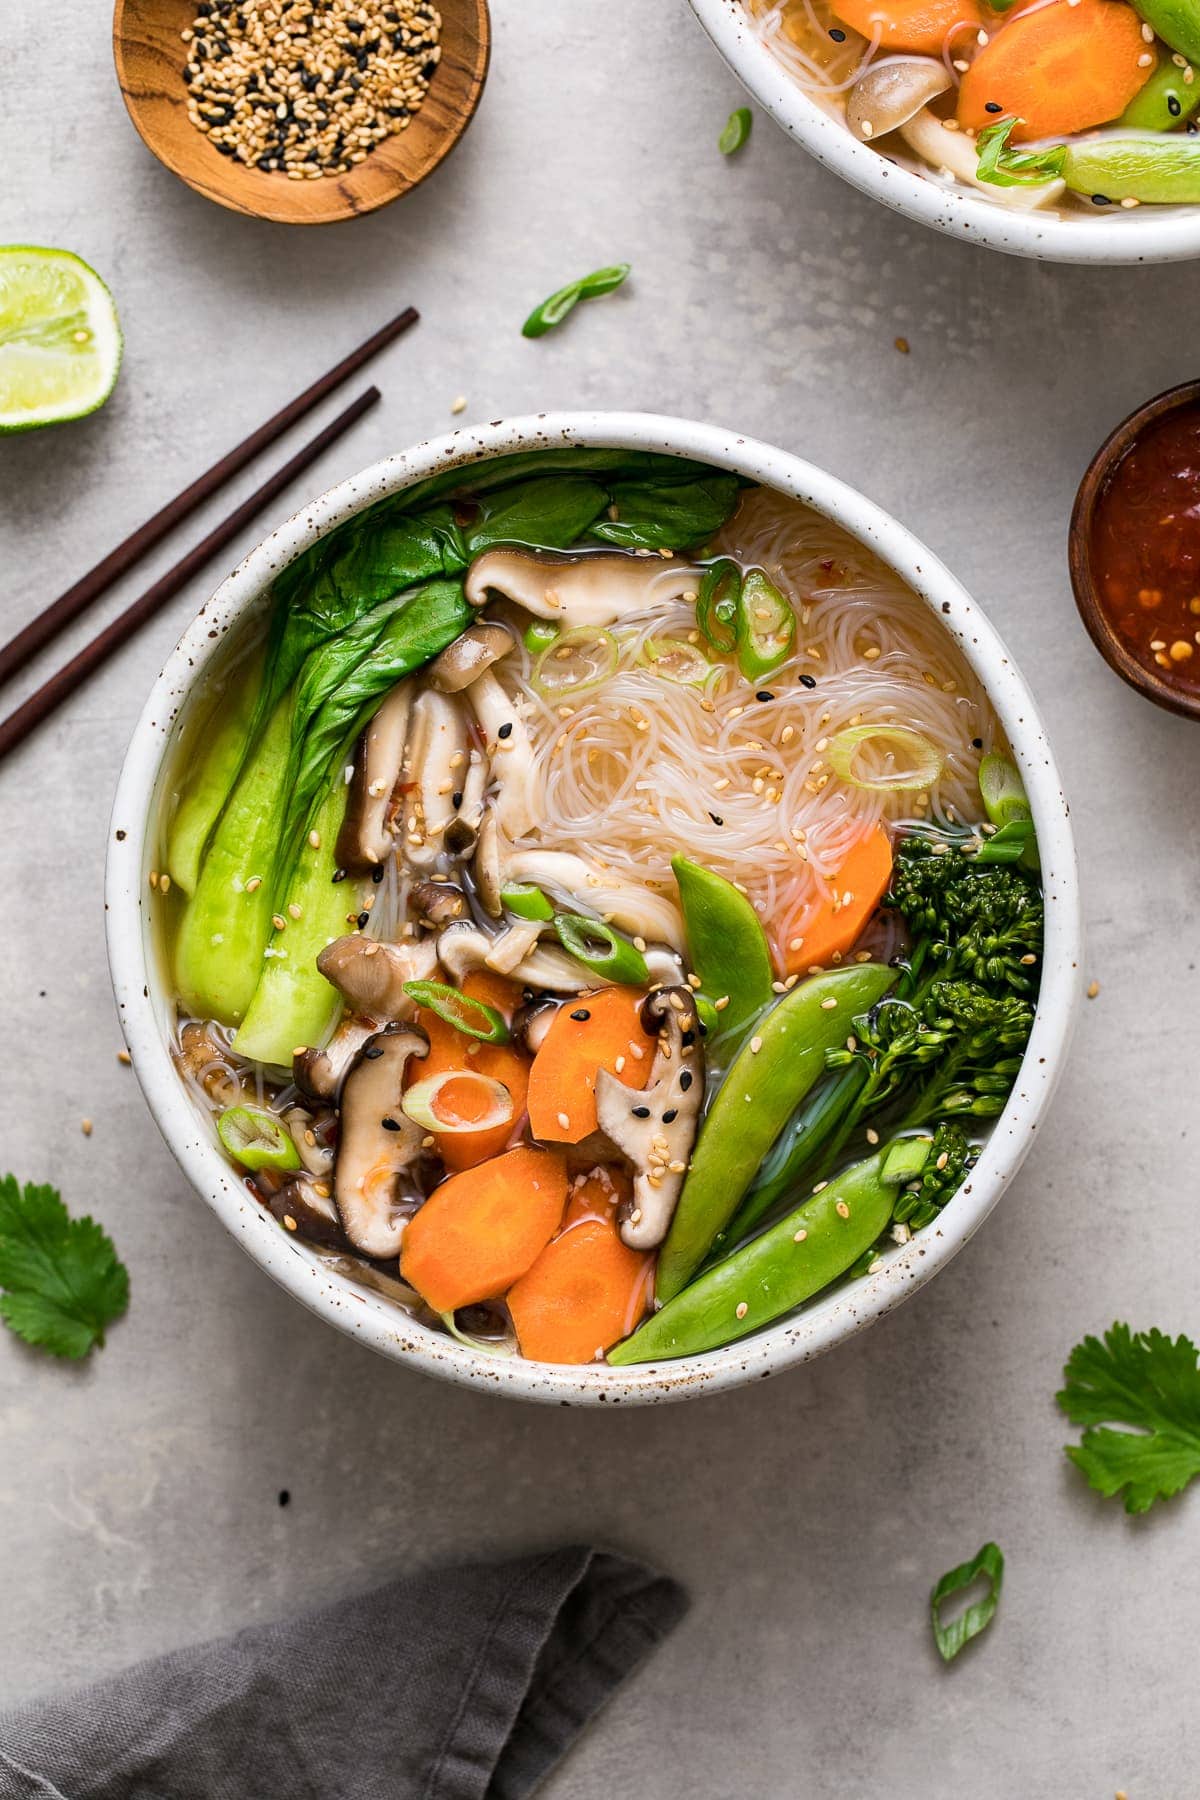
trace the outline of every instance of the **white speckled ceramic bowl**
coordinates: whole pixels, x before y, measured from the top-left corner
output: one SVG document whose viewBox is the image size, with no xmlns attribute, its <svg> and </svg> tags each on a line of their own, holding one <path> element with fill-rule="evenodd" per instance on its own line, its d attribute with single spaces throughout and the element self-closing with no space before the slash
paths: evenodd
<svg viewBox="0 0 1200 1800">
<path fill-rule="evenodd" d="M 552 1403 L 631 1404 L 670 1401 L 733 1387 L 800 1363 L 838 1344 L 915 1293 L 968 1240 L 998 1200 L 1028 1152 L 1061 1070 L 1077 1004 L 1080 942 L 1076 864 L 1066 802 L 1030 693 L 1000 639 L 954 578 L 906 529 L 857 492 L 793 455 L 720 428 L 647 415 L 582 413 L 540 416 L 461 430 L 382 461 L 316 499 L 267 538 L 218 589 L 170 656 L 134 731 L 116 794 L 107 869 L 108 946 L 115 993 L 133 1064 L 156 1121 L 185 1173 L 229 1231 L 268 1274 L 317 1314 L 385 1355 L 421 1371 L 507 1395 Z M 275 573 L 317 537 L 369 504 L 437 471 L 513 451 L 561 445 L 635 448 L 669 452 L 719 465 L 797 497 L 849 530 L 886 560 L 937 613 L 988 690 L 1025 777 L 1042 849 L 1047 906 L 1046 949 L 1037 1018 L 1020 1078 L 971 1177 L 935 1226 L 886 1258 L 881 1268 L 751 1339 L 695 1358 L 634 1369 L 560 1367 L 484 1356 L 415 1323 L 392 1303 L 336 1270 L 309 1246 L 284 1232 L 244 1188 L 175 1072 L 169 1052 L 172 1006 L 152 935 L 147 875 L 159 786 L 178 722 L 223 637 L 261 600 Z"/>
<path fill-rule="evenodd" d="M 1154 263 L 1200 257 L 1200 206 L 1146 206 L 1131 210 L 1113 209 L 1093 219 L 1084 212 L 1018 212 L 958 188 L 949 188 L 902 167 L 854 137 L 842 122 L 808 98 L 758 35 L 740 0 L 690 0 L 691 7 L 729 66 L 753 97 L 818 161 L 889 208 L 957 238 L 1037 260 L 1106 264 Z"/>
</svg>

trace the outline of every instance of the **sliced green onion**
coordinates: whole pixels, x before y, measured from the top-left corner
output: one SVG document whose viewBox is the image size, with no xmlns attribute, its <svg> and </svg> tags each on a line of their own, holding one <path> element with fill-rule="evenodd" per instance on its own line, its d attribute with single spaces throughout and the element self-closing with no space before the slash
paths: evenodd
<svg viewBox="0 0 1200 1800">
<path fill-rule="evenodd" d="M 648 985 L 649 973 L 645 958 L 633 943 L 603 921 L 581 915 L 562 913 L 555 918 L 555 931 L 563 947 L 571 957 L 602 979 L 617 984 L 640 986 Z"/>
<path fill-rule="evenodd" d="M 250 1170 L 269 1169 L 288 1172 L 302 1166 L 299 1152 L 290 1134 L 277 1117 L 264 1109 L 246 1105 L 237 1105 L 223 1112 L 217 1122 L 217 1131 L 222 1144 L 229 1154 L 245 1168 Z"/>
<path fill-rule="evenodd" d="M 786 598 L 760 569 L 747 572 L 742 582 L 738 607 L 738 663 L 744 677 L 752 683 L 769 674 L 788 658 L 794 645 L 796 630 L 795 615 Z"/>
<path fill-rule="evenodd" d="M 681 638 L 665 637 L 646 639 L 643 648 L 643 660 L 655 673 L 677 685 L 701 688 L 705 686 L 715 672 L 714 667 L 696 646 Z"/>
<path fill-rule="evenodd" d="M 502 1016 L 495 1008 L 468 996 L 452 986 L 427 980 L 405 982 L 403 991 L 420 1006 L 427 1007 L 439 1017 L 465 1034 L 484 1042 L 499 1044 L 509 1042 L 509 1030 Z"/>
<path fill-rule="evenodd" d="M 559 634 L 560 627 L 549 622 L 535 619 L 527 627 L 522 637 L 526 648 L 535 656 L 556 642 Z"/>
<path fill-rule="evenodd" d="M 973 861 L 982 864 L 1014 863 L 1034 859 L 1033 866 L 1037 866 L 1037 850 L 1035 829 L 1031 819 L 1015 819 L 984 839 Z"/>
<path fill-rule="evenodd" d="M 1019 772 L 1011 760 L 999 753 L 993 752 L 982 757 L 978 777 L 981 796 L 989 821 L 999 829 L 1016 820 L 1027 820 L 1031 818 L 1031 810 L 1025 788 Z"/>
<path fill-rule="evenodd" d="M 739 566 L 729 559 L 724 558 L 709 566 L 701 580 L 696 601 L 696 617 L 699 630 L 710 647 L 722 654 L 732 654 L 736 648 L 742 575 Z"/>
<path fill-rule="evenodd" d="M 944 765 L 942 753 L 921 734 L 909 727 L 878 724 L 845 728 L 830 739 L 826 754 L 827 761 L 836 774 L 850 785 L 864 791 L 881 792 L 927 789 L 936 781 Z M 887 773 L 881 771 L 872 776 L 856 773 L 856 762 L 865 745 L 875 745 L 891 759 L 903 759 L 899 768 Z"/>
<path fill-rule="evenodd" d="M 562 633 L 539 654 L 531 676 L 531 685 L 543 698 L 557 700 L 568 694 L 574 697 L 593 690 L 611 677 L 618 665 L 620 649 L 611 631 L 584 625 Z"/>
<path fill-rule="evenodd" d="M 511 1122 L 514 1111 L 512 1095 L 505 1085 L 474 1070 L 450 1069 L 417 1082 L 405 1092 L 401 1104 L 403 1113 L 426 1131 L 452 1135 L 488 1130 Z M 476 1117 L 466 1119 L 452 1113 L 448 1116 L 438 1111 L 438 1099 L 450 1083 L 467 1083 L 487 1105 Z"/>
<path fill-rule="evenodd" d="M 897 1139 L 886 1151 L 878 1179 L 885 1186 L 901 1186 L 921 1175 L 927 1163 L 932 1143 L 931 1136 L 915 1136 Z"/>
<path fill-rule="evenodd" d="M 970 1640 L 980 1634 L 990 1623 L 996 1611 L 1004 1574 L 1004 1557 L 997 1545 L 990 1542 L 985 1544 L 974 1558 L 943 1575 L 932 1590 L 931 1599 L 932 1627 L 938 1650 L 944 1661 L 951 1661 Z M 940 1609 L 942 1601 L 967 1587 L 981 1575 L 989 1581 L 989 1593 L 981 1600 L 967 1607 L 963 1613 L 948 1624 L 942 1624 Z"/>
<path fill-rule="evenodd" d="M 1035 869 L 1041 865 L 1028 796 L 1019 771 L 1011 760 L 999 753 L 993 752 L 982 758 L 979 771 L 979 782 L 981 797 L 990 822 L 999 829 L 986 841 L 977 859 L 987 862 L 1021 861 L 1026 868 Z"/>
<path fill-rule="evenodd" d="M 719 136 L 718 147 L 723 155 L 731 155 L 741 148 L 750 136 L 752 125 L 752 115 L 749 107 L 739 107 L 731 113 Z"/>
<path fill-rule="evenodd" d="M 533 884 L 516 882 L 502 887 L 500 893 L 501 903 L 507 910 L 526 920 L 548 922 L 554 918 L 554 908 L 540 888 Z"/>
<path fill-rule="evenodd" d="M 455 1312 L 449 1311 L 439 1315 L 446 1330 L 456 1341 L 476 1352 L 501 1358 L 513 1358 L 519 1353 L 514 1333 L 510 1331 L 505 1338 L 493 1340 L 478 1338 L 464 1331 L 458 1326 Z"/>
<path fill-rule="evenodd" d="M 529 338 L 539 337 L 561 323 L 579 301 L 607 294 L 622 285 L 630 272 L 630 264 L 618 264 L 597 270 L 558 290 L 533 310 L 522 327 L 522 334 Z"/>
</svg>

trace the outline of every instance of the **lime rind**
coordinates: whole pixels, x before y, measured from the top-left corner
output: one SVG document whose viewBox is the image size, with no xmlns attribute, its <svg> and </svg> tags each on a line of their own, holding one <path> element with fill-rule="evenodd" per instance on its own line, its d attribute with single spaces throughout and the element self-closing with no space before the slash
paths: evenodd
<svg viewBox="0 0 1200 1800">
<path fill-rule="evenodd" d="M 123 342 L 114 302 L 106 285 L 89 265 L 69 251 L 40 246 L 0 245 L 0 436 L 82 418 L 100 408 L 111 395 L 120 371 Z"/>
</svg>

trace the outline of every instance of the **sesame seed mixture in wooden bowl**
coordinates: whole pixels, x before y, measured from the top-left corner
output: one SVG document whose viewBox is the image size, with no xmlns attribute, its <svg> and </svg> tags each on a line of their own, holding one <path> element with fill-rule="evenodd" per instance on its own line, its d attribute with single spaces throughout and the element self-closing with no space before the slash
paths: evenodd
<svg viewBox="0 0 1200 1800">
<path fill-rule="evenodd" d="M 113 50 L 122 91 L 133 122 L 151 151 L 187 184 L 233 210 L 284 223 L 326 223 L 376 210 L 418 184 L 453 148 L 472 117 L 482 91 L 491 44 L 486 0 L 232 0 L 116 0 Z"/>
</svg>

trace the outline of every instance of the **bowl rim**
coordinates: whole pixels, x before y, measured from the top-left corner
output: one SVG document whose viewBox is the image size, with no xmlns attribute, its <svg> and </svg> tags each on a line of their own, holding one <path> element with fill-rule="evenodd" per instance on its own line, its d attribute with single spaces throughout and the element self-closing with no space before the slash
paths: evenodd
<svg viewBox="0 0 1200 1800">
<path fill-rule="evenodd" d="M 1089 462 L 1076 494 L 1068 532 L 1068 561 L 1073 592 L 1078 612 L 1094 645 L 1113 672 L 1144 697 L 1175 715 L 1200 720 L 1200 693 L 1190 693 L 1141 665 L 1117 634 L 1099 602 L 1091 563 L 1091 533 L 1095 510 L 1117 467 L 1147 429 L 1178 410 L 1200 404 L 1200 379 L 1193 379 L 1162 391 L 1133 410 L 1109 434 Z"/>
<path fill-rule="evenodd" d="M 461 429 L 380 460 L 300 509 L 255 547 L 207 601 L 163 666 L 132 734 L 115 795 L 106 866 L 106 923 L 110 968 L 122 1029 L 149 1109 L 183 1171 L 229 1232 L 271 1276 L 304 1304 L 384 1355 L 429 1374 L 519 1398 L 561 1404 L 650 1404 L 723 1391 L 810 1359 L 887 1313 L 925 1283 L 971 1237 L 995 1204 L 1030 1148 L 1062 1068 L 1079 999 L 1081 946 L 1078 883 L 1069 810 L 1032 696 L 998 635 L 949 570 L 904 526 L 847 484 L 796 456 L 722 427 L 639 413 L 573 412 L 531 416 Z M 285 1233 L 238 1180 L 176 1074 L 165 1043 L 166 999 L 150 935 L 148 845 L 157 787 L 177 718 L 227 633 L 285 563 L 332 526 L 429 474 L 519 450 L 564 446 L 660 450 L 726 467 L 805 501 L 877 552 L 938 615 L 984 683 L 1024 774 L 1039 835 L 1047 900 L 1046 950 L 1036 1020 L 1018 1080 L 971 1177 L 937 1224 L 888 1257 L 879 1270 L 753 1337 L 701 1356 L 619 1370 L 602 1364 L 562 1367 L 482 1355 L 414 1322 L 397 1307 L 329 1268 L 312 1249 Z"/>
<path fill-rule="evenodd" d="M 1068 263 L 1119 265 L 1185 260 L 1200 255 L 1200 206 L 1172 208 L 1143 207 L 1093 220 L 1014 211 L 908 171 L 852 136 L 848 129 L 804 94 L 753 29 L 741 0 L 688 0 L 694 13 L 733 73 L 748 91 L 816 160 L 886 207 L 953 237 L 1023 257 Z"/>
</svg>

